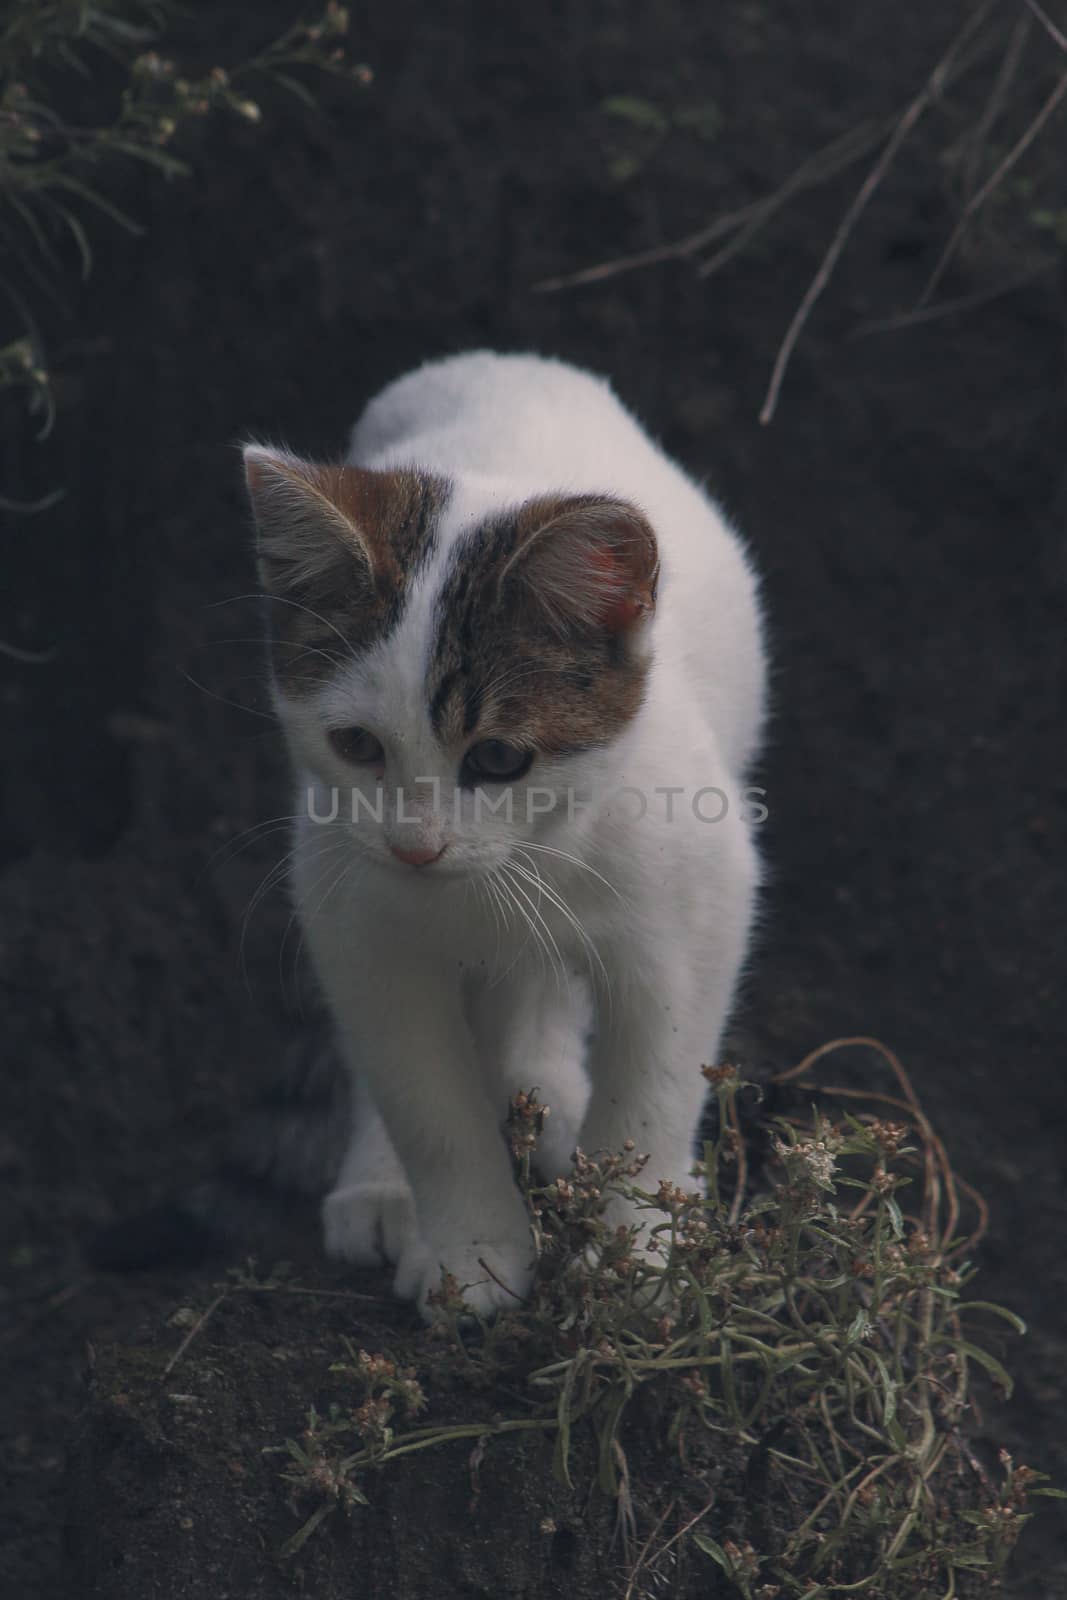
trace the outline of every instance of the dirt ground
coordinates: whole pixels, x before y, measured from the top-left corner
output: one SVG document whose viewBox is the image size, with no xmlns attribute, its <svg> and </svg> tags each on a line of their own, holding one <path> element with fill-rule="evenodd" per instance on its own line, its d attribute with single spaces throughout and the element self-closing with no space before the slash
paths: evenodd
<svg viewBox="0 0 1067 1600">
<path fill-rule="evenodd" d="M 250 545 L 233 442 L 254 431 L 311 451 L 336 450 L 361 403 L 385 380 L 428 356 L 479 345 L 548 351 L 606 372 L 670 450 L 708 479 L 750 539 L 767 586 L 776 704 L 764 765 L 769 875 L 762 929 L 734 1029 L 738 1052 L 758 1070 L 787 1065 L 832 1036 L 874 1033 L 900 1052 L 963 1177 L 982 1190 L 992 1214 L 978 1292 L 1021 1313 L 1030 1335 L 1003 1348 L 1019 1383 L 1012 1403 L 975 1421 L 977 1430 L 1067 1486 L 1067 1118 L 1062 1075 L 1067 747 L 1060 722 L 1067 581 L 1067 273 L 1055 269 L 974 310 L 859 339 L 857 326 L 912 304 L 953 221 L 937 155 L 950 116 L 939 112 L 877 198 L 800 346 L 772 427 L 756 421 L 764 385 L 785 327 L 859 178 L 854 172 L 789 207 L 766 237 L 706 284 L 679 263 L 550 296 L 532 290 L 545 276 L 672 239 L 782 183 L 801 158 L 860 119 L 906 102 L 953 33 L 957 7 L 781 3 L 603 0 L 518 8 L 376 0 L 353 11 L 353 46 L 376 73 L 367 92 L 330 91 L 321 119 L 279 108 L 266 132 L 230 125 L 204 144 L 195 182 L 129 194 L 149 228 L 139 241 L 103 234 L 95 274 L 72 318 L 53 326 L 60 417 L 44 447 L 9 409 L 0 447 L 4 493 L 25 498 L 62 484 L 68 496 L 45 515 L 6 519 L 0 638 L 58 652 L 48 665 L 0 659 L 4 822 L 0 838 L 0 1186 L 0 1587 L 23 1600 L 86 1593 L 67 1554 L 68 1453 L 82 1438 L 87 1352 L 155 1337 L 177 1346 L 174 1311 L 209 1303 L 218 1266 L 114 1277 L 88 1270 L 82 1250 L 96 1228 L 210 1168 L 233 1116 L 301 1027 L 284 896 L 248 905 L 284 846 L 271 834 L 234 857 L 219 848 L 288 805 L 278 744 L 266 713 Z M 1009 1593 L 1024 1600 L 1067 1596 L 1067 1535 L 1054 1507 L 1024 1536 Z M 601 108 L 620 94 L 704 113 L 653 141 Z M 981 255 L 945 280 L 946 296 L 975 295 L 996 284 L 996 261 Z M 236 8 L 222 4 L 201 19 L 206 60 L 227 57 Z M 334 1286 L 308 1235 L 305 1281 Z"/>
</svg>

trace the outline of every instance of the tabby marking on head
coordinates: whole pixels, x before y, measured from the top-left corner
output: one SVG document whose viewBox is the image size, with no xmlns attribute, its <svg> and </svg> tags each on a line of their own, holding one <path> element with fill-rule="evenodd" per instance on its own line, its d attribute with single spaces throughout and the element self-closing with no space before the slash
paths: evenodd
<svg viewBox="0 0 1067 1600">
<path fill-rule="evenodd" d="M 539 497 L 485 521 L 456 546 L 435 606 L 435 635 L 426 690 L 433 726 L 446 745 L 472 735 L 512 738 L 548 753 L 574 752 L 611 741 L 638 710 L 650 663 L 635 626 L 651 617 L 659 564 L 655 538 L 643 514 L 627 502 L 588 495 Z"/>
<path fill-rule="evenodd" d="M 416 470 L 367 471 L 355 466 L 312 463 L 286 454 L 251 446 L 245 452 L 246 478 L 258 519 L 260 570 L 270 604 L 273 669 L 285 692 L 294 697 L 311 692 L 324 681 L 323 662 L 348 649 L 365 649 L 396 627 L 410 589 L 435 552 L 439 522 L 452 490 L 447 479 Z"/>
</svg>

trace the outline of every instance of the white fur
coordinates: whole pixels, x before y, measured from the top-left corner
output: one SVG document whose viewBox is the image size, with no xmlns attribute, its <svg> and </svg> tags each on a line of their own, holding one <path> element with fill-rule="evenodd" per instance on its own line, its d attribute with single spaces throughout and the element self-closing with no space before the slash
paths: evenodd
<svg viewBox="0 0 1067 1600">
<path fill-rule="evenodd" d="M 660 451 L 602 380 L 554 360 L 478 352 L 427 365 L 385 388 L 354 427 L 349 460 L 368 469 L 414 465 L 448 477 L 456 487 L 440 525 L 440 549 L 416 584 L 395 632 L 359 657 L 337 642 L 337 671 L 313 698 L 277 700 L 298 775 L 298 813 L 312 790 L 318 815 L 330 815 L 332 785 L 346 791 L 361 778 L 326 743 L 326 728 L 359 724 L 385 745 L 385 817 L 350 822 L 346 798 L 336 821 L 298 824 L 292 877 L 301 920 L 357 1086 L 355 1130 L 342 1174 L 325 1207 L 327 1248 L 362 1264 L 384 1256 L 396 1263 L 396 1290 L 423 1305 L 445 1266 L 457 1276 L 475 1310 L 490 1311 L 527 1290 L 532 1270 L 530 1232 L 500 1129 L 513 1090 L 538 1085 L 551 1108 L 544 1157 L 558 1171 L 574 1147 L 618 1149 L 628 1137 L 651 1155 L 645 1177 L 690 1186 L 691 1150 L 703 1098 L 700 1064 L 714 1061 L 748 939 L 759 870 L 741 792 L 763 719 L 764 667 L 756 582 L 740 542 L 707 495 Z M 624 734 L 608 748 L 564 759 L 540 759 L 514 790 L 514 821 L 474 814 L 472 797 L 455 786 L 463 749 L 442 749 L 430 725 L 424 691 L 436 596 L 451 549 L 478 520 L 528 498 L 562 491 L 628 498 L 646 514 L 659 540 L 661 568 L 646 699 Z M 713 824 L 694 815 L 693 794 L 712 786 L 728 795 L 728 816 Z M 442 862 L 416 870 L 391 856 L 389 846 L 449 847 Z M 545 790 L 555 809 L 527 820 L 526 804 L 533 789 Z M 623 784 L 647 796 L 648 814 L 638 821 L 635 796 L 618 797 Z M 569 787 L 595 803 L 569 809 L 563 797 Z M 704 796 L 705 816 L 721 804 Z"/>
</svg>

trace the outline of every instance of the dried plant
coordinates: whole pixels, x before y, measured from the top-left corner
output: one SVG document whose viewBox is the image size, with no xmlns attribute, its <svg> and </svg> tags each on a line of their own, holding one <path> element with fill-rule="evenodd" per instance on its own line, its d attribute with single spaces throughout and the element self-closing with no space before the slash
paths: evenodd
<svg viewBox="0 0 1067 1600">
<path fill-rule="evenodd" d="M 520 1431 L 552 1435 L 556 1475 L 571 1485 L 579 1437 L 594 1439 L 599 1487 L 617 1499 L 630 1550 L 625 1595 L 633 1600 L 683 1541 L 718 1566 L 745 1600 L 860 1592 L 885 1599 L 987 1592 L 998 1583 L 1035 1496 L 1054 1494 L 1039 1474 L 1001 1455 L 999 1476 L 980 1465 L 967 1440 L 976 1368 L 1007 1394 L 1012 1380 L 974 1329 L 989 1318 L 1024 1332 L 1013 1313 L 970 1296 L 971 1250 L 985 1217 L 978 1201 L 976 1229 L 961 1233 L 961 1187 L 896 1058 L 874 1041 L 835 1041 L 785 1077 L 800 1077 L 842 1044 L 874 1044 L 897 1074 L 899 1094 L 865 1096 L 876 1108 L 779 1124 L 772 1139 L 769 1186 L 749 1196 L 737 1097 L 745 1085 L 734 1067 L 704 1069 L 718 1102 L 718 1135 L 705 1149 L 702 1190 L 640 1186 L 645 1161 L 630 1145 L 618 1154 L 576 1154 L 572 1175 L 543 1187 L 531 1181 L 538 1132 L 546 1111 L 533 1091 L 514 1100 L 509 1128 L 540 1261 L 531 1297 L 470 1336 L 462 1287 L 445 1276 L 436 1300 L 439 1321 L 419 1373 L 362 1350 L 333 1370 L 357 1386 L 359 1406 L 340 1404 L 290 1451 L 289 1484 L 321 1502 L 286 1548 L 297 1550 L 334 1507 L 366 1503 L 368 1475 L 411 1452 Z M 444 1366 L 468 1379 L 472 1391 L 510 1397 L 489 1420 L 451 1420 L 395 1431 L 395 1418 L 433 1404 L 433 1376 Z M 635 1538 L 640 1488 L 630 1463 L 632 1421 L 685 1471 L 661 1473 L 673 1496 L 639 1548 Z M 715 1494 L 713 1464 L 725 1449 L 743 1473 L 758 1461 L 773 1514 Z M 621 1191 L 640 1207 L 645 1229 L 607 1227 L 604 1206 Z M 822 1092 L 843 1101 L 858 1091 L 833 1087 Z"/>
</svg>

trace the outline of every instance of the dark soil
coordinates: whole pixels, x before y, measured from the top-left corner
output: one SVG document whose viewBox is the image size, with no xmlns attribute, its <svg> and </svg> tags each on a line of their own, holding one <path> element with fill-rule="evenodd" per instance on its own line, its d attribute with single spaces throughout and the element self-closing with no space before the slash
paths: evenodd
<svg viewBox="0 0 1067 1600">
<path fill-rule="evenodd" d="M 328 1376 L 329 1363 L 342 1354 L 342 1337 L 428 1359 L 427 1340 L 385 1301 L 383 1308 L 319 1283 L 314 1296 L 274 1291 L 237 1293 L 223 1302 L 171 1367 L 176 1338 L 153 1329 L 140 1340 L 94 1354 L 89 1403 L 71 1460 L 66 1560 L 88 1594 L 131 1600 L 157 1595 L 168 1600 L 265 1600 L 306 1593 L 321 1597 L 454 1595 L 506 1600 L 614 1594 L 624 1569 L 624 1546 L 615 1498 L 590 1491 L 598 1470 L 592 1434 L 576 1437 L 570 1464 L 575 1487 L 570 1491 L 552 1474 L 553 1438 L 548 1433 L 455 1443 L 410 1456 L 365 1480 L 373 1504 L 346 1517 L 340 1510 L 292 1556 L 276 1557 L 281 1546 L 325 1500 L 321 1492 L 284 1489 L 282 1439 L 302 1432 L 310 1402 L 324 1414 L 331 1399 L 345 1400 L 345 1382 Z M 643 1529 L 651 1529 L 673 1501 L 693 1516 L 715 1491 L 718 1515 L 758 1538 L 754 1512 L 740 1503 L 744 1478 L 728 1450 L 717 1460 L 691 1461 L 683 1492 L 670 1454 L 630 1427 L 621 1435 Z M 704 1555 L 690 1549 L 664 1565 L 678 1600 L 729 1600 L 733 1590 Z M 495 1400 L 436 1374 L 434 1420 L 492 1421 Z"/>
<path fill-rule="evenodd" d="M 680 263 L 554 296 L 532 292 L 540 278 L 673 238 L 781 183 L 801 158 L 858 120 L 902 105 L 944 48 L 957 19 L 924 5 L 603 3 L 518 8 L 373 0 L 354 16 L 354 48 L 376 71 L 369 92 L 329 91 L 321 120 L 281 107 L 265 132 L 233 125 L 207 139 L 194 182 L 126 196 L 150 227 L 139 242 L 99 231 L 97 271 L 73 317 L 52 328 L 61 415 L 46 446 L 8 408 L 2 492 L 25 498 L 62 484 L 67 499 L 41 516 L 7 518 L 0 639 L 58 652 L 46 666 L 0 658 L 3 776 L 0 978 L 5 1000 L 0 1111 L 3 1419 L 0 1449 L 0 1583 L 20 1600 L 130 1594 L 119 1557 L 141 1563 L 142 1594 L 253 1595 L 260 1578 L 181 1557 L 180 1541 L 223 1564 L 230 1511 L 272 1550 L 294 1523 L 242 1489 L 244 1457 L 301 1397 L 279 1360 L 249 1359 L 264 1402 L 216 1413 L 229 1455 L 207 1460 L 182 1509 L 160 1502 L 142 1432 L 121 1467 L 101 1467 L 100 1372 L 117 1377 L 115 1347 L 171 1352 L 183 1336 L 167 1319 L 211 1300 L 217 1266 L 119 1278 L 90 1272 L 83 1251 L 94 1230 L 212 1167 L 232 1118 L 302 1026 L 292 998 L 295 942 L 280 892 L 246 908 L 283 847 L 278 833 L 227 860 L 218 848 L 289 805 L 254 642 L 253 568 L 233 441 L 254 430 L 310 450 L 335 449 L 364 400 L 385 380 L 428 356 L 481 344 L 548 351 L 605 371 L 667 446 L 711 481 L 750 538 L 765 578 L 777 677 L 767 761 L 769 882 L 761 937 L 736 1023 L 737 1048 L 756 1071 L 789 1064 L 830 1036 L 874 1033 L 900 1052 L 963 1177 L 981 1189 L 992 1211 L 979 1292 L 1020 1312 L 1032 1331 L 1006 1351 L 1019 1383 L 1012 1403 L 974 1418 L 972 1431 L 1067 1484 L 1067 1210 L 1062 975 L 1067 744 L 1059 727 L 1067 582 L 1067 277 L 1057 269 L 971 312 L 860 339 L 857 324 L 912 304 L 952 224 L 937 157 L 951 119 L 939 112 L 877 198 L 799 348 L 773 427 L 755 420 L 779 339 L 859 178 L 854 173 L 791 206 L 764 240 L 705 285 Z M 489 1523 L 464 1509 L 469 1538 L 425 1549 L 426 1525 L 388 1524 L 405 1576 L 335 1592 L 415 1593 L 496 1594 L 476 1555 Z M 717 139 L 677 128 L 649 153 L 599 103 L 618 93 L 719 108 Z M 1009 1590 L 1022 1600 L 1067 1596 L 1067 1536 L 1053 1506 L 1025 1533 Z M 297 1296 L 248 1328 L 256 1346 L 298 1347 L 321 1327 Z M 956 266 L 943 292 L 968 296 L 996 286 L 995 251 Z M 217 5 L 200 22 L 205 60 L 228 57 L 236 7 Z M 305 1250 L 304 1283 L 337 1287 L 301 1230 L 278 1254 Z M 146 1588 L 144 1561 L 158 1555 L 186 1586 Z M 97 1353 L 97 1405 L 85 1430 L 87 1345 Z M 609 169 L 635 150 L 644 163 L 624 184 Z M 585 1594 L 594 1576 L 560 1574 L 559 1592 Z"/>
</svg>

